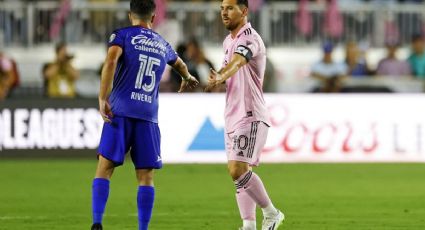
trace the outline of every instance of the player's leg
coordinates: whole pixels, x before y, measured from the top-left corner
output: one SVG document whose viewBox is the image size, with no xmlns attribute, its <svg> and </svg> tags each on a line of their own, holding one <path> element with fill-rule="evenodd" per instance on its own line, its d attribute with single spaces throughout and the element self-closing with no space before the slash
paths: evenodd
<svg viewBox="0 0 425 230">
<path fill-rule="evenodd" d="M 113 162 L 105 158 L 101 155 L 99 155 L 99 159 L 96 171 L 96 174 L 92 184 L 92 205 L 93 223 L 92 230 L 102 230 L 102 222 L 106 204 L 109 196 L 109 181 L 112 176 L 115 167 Z"/>
<path fill-rule="evenodd" d="M 262 209 L 265 219 L 275 218 L 280 212 L 276 209 L 271 201 L 260 177 L 252 171 L 249 165 L 258 165 L 261 151 L 265 144 L 269 127 L 262 122 L 253 122 L 250 126 L 239 129 L 233 135 L 233 148 L 229 157 L 229 161 L 228 165 L 230 174 L 235 182 L 238 192 L 245 192 Z M 278 224 L 274 226 L 272 224 L 272 230 L 277 229 Z"/>
<path fill-rule="evenodd" d="M 264 218 L 262 229 L 265 230 L 275 230 L 280 225 L 284 218 L 283 214 L 279 210 L 275 208 L 271 200 L 270 199 L 261 179 L 258 175 L 251 170 L 247 170 L 244 174 L 236 173 L 231 176 L 235 179 L 238 175 L 239 177 L 235 181 L 237 191 L 241 193 L 245 193 L 262 209 Z M 243 163 L 242 162 L 229 161 L 229 168 L 234 167 L 239 167 L 235 165 Z M 250 228 L 246 228 L 244 224 L 244 229 L 252 229 Z M 237 169 L 233 171 L 238 171 Z"/>
<path fill-rule="evenodd" d="M 121 117 L 114 117 L 111 123 L 105 123 L 102 132 L 98 154 L 98 163 L 94 180 L 92 186 L 92 207 L 93 221 L 92 230 L 102 230 L 102 223 L 106 205 L 109 195 L 109 186 L 111 178 L 115 168 L 123 163 L 125 154 L 129 148 L 128 136 L 130 132 L 128 130 L 126 119 Z"/>
<path fill-rule="evenodd" d="M 139 224 L 139 230 L 147 230 L 151 219 L 154 202 L 155 196 L 155 191 L 153 181 L 153 176 L 154 172 L 153 169 L 136 169 L 136 174 L 139 186 L 138 188 L 137 199 L 138 214 Z"/>
<path fill-rule="evenodd" d="M 155 195 L 155 190 L 153 181 L 154 169 L 158 169 L 162 168 L 162 162 L 160 154 L 160 134 L 158 124 L 146 121 L 138 120 L 134 122 L 133 145 L 131 151 L 132 159 L 136 169 L 136 173 L 139 184 L 138 188 L 137 197 L 138 216 L 139 224 L 139 230 L 147 230 L 150 222 L 154 205 Z"/>
<path fill-rule="evenodd" d="M 238 204 L 242 217 L 244 221 L 244 230 L 247 229 L 248 230 L 255 229 L 255 205 L 252 205 L 252 202 L 262 208 L 265 217 L 273 217 L 279 212 L 274 206 L 271 201 L 264 186 L 262 181 L 259 176 L 250 169 L 249 164 L 245 162 L 233 161 L 229 161 L 228 164 L 230 174 L 235 182 L 235 184 L 237 191 L 237 198 Z"/>
<path fill-rule="evenodd" d="M 241 218 L 243 222 L 243 227 L 240 229 L 247 230 L 256 230 L 256 203 L 244 189 L 236 187 L 236 199 L 238 206 Z M 238 178 L 242 175 L 246 174 L 250 169 L 248 163 L 235 161 L 229 161 L 228 166 L 229 172 L 235 182 L 238 180 L 234 178 Z"/>
<path fill-rule="evenodd" d="M 245 162 L 233 161 L 229 161 L 228 166 L 230 174 L 235 182 L 235 185 L 238 192 L 246 192 L 249 196 L 258 206 L 262 208 L 265 216 L 269 216 L 276 213 L 277 210 L 274 207 L 270 199 L 261 179 L 258 175 L 249 168 L 249 164 Z"/>
<path fill-rule="evenodd" d="M 254 200 L 248 195 L 244 189 L 240 189 L 236 188 L 236 199 L 243 224 L 242 230 L 249 230 L 256 229 L 256 204 Z M 234 158 L 233 155 L 237 152 L 238 155 L 241 155 L 241 152 L 237 150 L 241 149 L 243 155 L 243 149 L 247 149 L 247 143 L 248 138 L 245 139 L 239 131 L 234 133 L 229 134 L 225 134 L 226 150 L 229 160 Z M 235 160 L 237 161 L 229 161 L 228 167 L 229 173 L 235 181 L 242 175 L 249 171 L 250 167 L 248 163 Z M 243 132 L 249 132 L 248 130 Z"/>
<path fill-rule="evenodd" d="M 275 208 L 272 202 L 268 196 L 265 188 L 259 176 L 254 173 L 250 182 L 254 185 L 251 189 L 249 184 L 247 187 L 247 193 L 255 200 L 264 199 L 262 204 L 258 204 L 262 209 L 264 220 L 263 218 L 262 229 L 265 230 L 274 230 L 278 228 L 283 221 L 284 217 L 283 213 L 279 210 Z M 259 165 L 260 158 L 262 150 L 264 147 L 267 139 L 268 129 L 269 128 L 265 123 L 261 122 L 257 122 L 254 133 L 253 142 L 249 155 L 253 158 L 251 164 L 257 166 Z"/>
</svg>

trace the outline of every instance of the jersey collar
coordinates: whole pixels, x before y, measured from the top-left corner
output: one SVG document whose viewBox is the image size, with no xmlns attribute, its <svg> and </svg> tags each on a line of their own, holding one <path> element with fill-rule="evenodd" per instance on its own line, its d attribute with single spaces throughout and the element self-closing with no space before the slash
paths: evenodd
<svg viewBox="0 0 425 230">
<path fill-rule="evenodd" d="M 244 31 L 249 28 L 253 28 L 252 27 L 250 22 L 247 22 L 239 31 L 235 38 L 239 38 Z"/>
</svg>

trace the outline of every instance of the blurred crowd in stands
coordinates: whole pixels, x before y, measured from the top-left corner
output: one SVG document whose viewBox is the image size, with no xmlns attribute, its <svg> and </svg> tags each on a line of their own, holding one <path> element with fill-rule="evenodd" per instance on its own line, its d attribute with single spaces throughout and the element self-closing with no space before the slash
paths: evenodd
<svg viewBox="0 0 425 230">
<path fill-rule="evenodd" d="M 73 56 L 67 52 L 67 45 L 64 43 L 58 43 L 55 49 L 56 58 L 50 62 L 43 65 L 41 76 L 42 76 L 43 88 L 43 93 L 45 97 L 52 98 L 74 98 L 77 96 L 75 86 L 75 84 L 79 77 L 79 72 L 72 64 Z M 15 60 L 7 56 L 0 50 L 0 101 L 11 95 L 15 89 L 19 86 L 20 80 L 19 72 Z"/>
<path fill-rule="evenodd" d="M 376 76 L 392 78 L 409 77 L 421 80 L 425 80 L 425 40 L 422 34 L 418 33 L 412 35 L 411 42 L 411 52 L 406 60 L 399 59 L 397 55 L 399 44 L 397 40 L 387 39 L 386 44 L 386 56 L 381 59 L 378 64 L 376 69 L 371 69 L 368 63 L 366 54 L 367 48 L 357 44 L 354 40 L 349 42 L 345 45 L 345 61 L 335 61 L 332 56 L 334 45 L 330 42 L 323 43 L 323 58 L 311 66 L 311 76 L 319 82 L 320 86 L 314 89 L 313 92 L 344 92 L 343 86 L 342 82 L 349 77 L 356 78 L 370 78 Z"/>
<path fill-rule="evenodd" d="M 397 53 L 399 46 L 399 42 L 389 39 L 386 43 L 386 56 L 382 57 L 375 69 L 371 68 L 367 58 L 367 47 L 363 44 L 358 44 L 354 41 L 346 42 L 345 47 L 345 55 L 344 60 L 335 60 L 333 56 L 335 45 L 331 42 L 325 42 L 322 47 L 323 57 L 317 62 L 312 64 L 310 75 L 313 79 L 317 80 L 318 86 L 310 91 L 313 92 L 331 93 L 336 92 L 351 92 L 345 88 L 343 83 L 346 79 L 353 78 L 361 79 L 378 77 L 392 79 L 411 77 L 411 79 L 425 80 L 425 42 L 423 34 L 413 34 L 411 40 L 410 53 L 407 59 L 399 59 Z M 79 72 L 72 64 L 73 56 L 69 54 L 65 43 L 58 43 L 55 48 L 56 58 L 42 67 L 42 78 L 45 96 L 49 98 L 73 98 L 77 96 L 75 85 L 79 77 Z M 198 79 L 201 84 L 191 92 L 202 92 L 207 83 L 210 69 L 218 70 L 221 66 L 214 66 L 203 49 L 201 42 L 192 37 L 188 42 L 177 44 L 176 51 L 187 64 L 190 73 Z M 13 60 L 0 51 L 0 101 L 9 95 L 19 84 L 19 75 L 16 64 Z M 160 89 L 163 92 L 176 92 L 180 86 L 181 80 L 178 75 L 171 70 L 163 76 Z M 275 67 L 268 59 L 264 83 L 264 92 L 276 92 L 277 79 Z M 214 92 L 225 92 L 224 87 Z M 100 71 L 97 76 L 100 78 Z"/>
<path fill-rule="evenodd" d="M 416 32 L 411 35 L 411 40 L 409 45 L 411 52 L 408 58 L 404 60 L 398 58 L 397 53 L 401 40 L 396 36 L 389 36 L 385 38 L 386 56 L 382 57 L 377 66 L 372 69 L 367 59 L 368 46 L 366 43 L 347 39 L 343 41 L 336 39 L 330 39 L 322 44 L 323 57 L 316 63 L 312 64 L 310 76 L 317 81 L 318 85 L 311 92 L 348 92 L 349 89 L 344 88 L 344 80 L 351 78 L 371 78 L 378 76 L 389 78 L 396 78 L 409 76 L 413 79 L 425 80 L 425 45 L 423 32 Z M 56 58 L 50 62 L 44 64 L 41 73 L 43 85 L 43 95 L 49 98 L 74 98 L 79 96 L 76 90 L 76 83 L 80 75 L 79 71 L 72 63 L 74 57 L 67 52 L 67 43 L 58 43 L 55 48 Z M 175 31 L 166 30 L 164 31 L 171 34 L 170 39 L 180 57 L 187 63 L 190 73 L 198 79 L 200 83 L 192 92 L 202 92 L 206 84 L 210 69 L 218 70 L 222 66 L 215 66 L 203 49 L 202 41 L 192 37 L 183 42 L 177 39 L 173 41 L 172 37 L 178 37 Z M 12 93 L 19 85 L 20 77 L 16 62 L 11 55 L 3 52 L 0 46 L 0 101 Z M 278 92 L 278 80 L 276 70 L 271 60 L 268 59 L 264 85 L 264 92 Z M 182 80 L 176 74 L 171 71 L 164 75 L 160 88 L 162 92 L 176 92 Z M 99 41 L 105 41 L 105 34 L 115 28 L 102 28 L 106 26 L 104 22 L 110 16 L 106 13 L 92 15 L 93 24 L 98 25 L 92 28 L 98 33 Z M 374 2 L 378 4 L 395 4 L 399 2 L 408 3 L 423 3 L 425 0 L 337 0 L 341 4 L 355 4 L 365 2 Z M 333 53 L 335 46 L 345 46 L 345 60 L 334 60 Z M 118 3 L 122 0 L 72 0 L 72 2 L 95 2 Z M 309 1 L 279 0 L 253 0 L 252 3 L 277 2 L 307 2 Z M 43 31 L 42 35 L 47 36 L 59 31 L 54 30 L 55 23 L 51 23 L 50 32 Z M 335 2 L 335 0 L 313 0 L 309 2 L 324 3 Z M 61 24 L 68 15 L 58 13 Z M 158 0 L 158 2 L 176 2 L 179 0 Z M 217 0 L 191 0 L 198 2 L 211 2 Z M 17 2 L 15 1 L 1 0 L 0 2 Z M 29 0 L 22 0 L 22 2 L 36 2 Z M 222 92 L 226 89 L 222 88 L 216 92 Z M 62 0 L 61 2 L 71 2 L 68 0 Z M 65 3 L 59 7 L 67 7 Z"/>
</svg>

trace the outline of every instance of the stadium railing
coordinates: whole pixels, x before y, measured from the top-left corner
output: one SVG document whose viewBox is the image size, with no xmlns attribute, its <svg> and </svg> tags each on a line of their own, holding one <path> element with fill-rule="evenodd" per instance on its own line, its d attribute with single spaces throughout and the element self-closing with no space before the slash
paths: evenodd
<svg viewBox="0 0 425 230">
<path fill-rule="evenodd" d="M 258 11 L 251 14 L 251 21 L 269 45 L 293 45 L 301 46 L 312 43 L 321 43 L 325 38 L 343 42 L 349 40 L 366 41 L 373 46 L 382 46 L 387 36 L 394 36 L 404 44 L 409 42 L 412 33 L 422 31 L 425 15 L 425 5 L 410 4 L 380 5 L 371 3 L 357 4 L 344 4 L 339 7 L 343 21 L 343 30 L 340 35 L 333 38 L 324 31 L 326 9 L 324 5 L 310 4 L 308 10 L 311 20 L 311 30 L 303 34 L 299 32 L 296 17 L 299 11 L 298 3 L 270 2 Z M 35 46 L 62 40 L 72 43 L 104 43 L 105 37 L 115 28 L 127 25 L 128 2 L 111 3 L 93 3 L 77 1 L 69 1 L 71 4 L 69 9 L 64 5 L 61 11 L 58 1 L 38 1 L 26 3 L 19 1 L 0 2 L 0 45 L 11 46 Z M 223 36 L 227 33 L 221 24 L 219 15 L 220 11 L 219 3 L 185 2 L 170 2 L 166 9 L 167 18 L 173 21 L 182 29 L 183 39 L 194 36 L 208 43 L 221 44 Z M 61 21 L 61 15 L 66 19 Z"/>
</svg>

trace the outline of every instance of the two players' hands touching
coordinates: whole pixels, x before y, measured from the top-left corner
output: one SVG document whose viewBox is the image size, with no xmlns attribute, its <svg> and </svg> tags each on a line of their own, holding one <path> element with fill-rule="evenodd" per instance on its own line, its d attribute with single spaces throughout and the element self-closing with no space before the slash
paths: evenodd
<svg viewBox="0 0 425 230">
<path fill-rule="evenodd" d="M 205 89 L 205 92 L 209 92 L 213 90 L 214 88 L 223 83 L 223 78 L 222 80 L 221 74 L 220 74 L 213 69 L 210 69 L 210 74 L 208 79 L 208 83 Z"/>
<path fill-rule="evenodd" d="M 110 104 L 109 103 L 107 100 L 99 99 L 99 111 L 101 115 L 103 120 L 106 122 L 111 123 L 111 119 L 113 116 L 113 115 Z"/>
<path fill-rule="evenodd" d="M 190 76 L 184 79 L 182 79 L 181 85 L 179 91 L 178 91 L 179 93 L 183 92 L 187 89 L 192 89 L 196 87 L 199 83 L 197 79 L 194 77 L 190 75 Z"/>
</svg>

